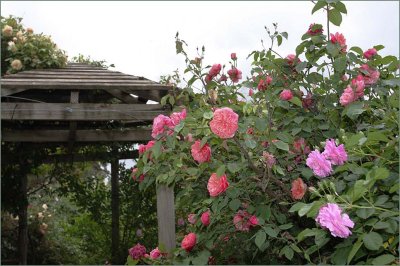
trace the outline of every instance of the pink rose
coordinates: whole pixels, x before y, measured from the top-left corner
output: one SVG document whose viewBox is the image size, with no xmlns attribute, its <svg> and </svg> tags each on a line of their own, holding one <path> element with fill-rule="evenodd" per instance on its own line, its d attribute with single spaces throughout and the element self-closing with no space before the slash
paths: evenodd
<svg viewBox="0 0 400 266">
<path fill-rule="evenodd" d="M 145 246 L 142 245 L 138 243 L 138 244 L 133 247 L 129 249 L 129 255 L 130 255 L 132 259 L 137 260 L 142 258 L 146 254 L 146 250 Z"/>
<path fill-rule="evenodd" d="M 189 223 L 194 224 L 196 223 L 196 215 L 194 214 L 190 214 L 189 213 L 188 218 Z"/>
<path fill-rule="evenodd" d="M 210 223 L 210 212 L 209 210 L 205 212 L 201 215 L 201 221 L 204 226 L 208 226 Z"/>
<path fill-rule="evenodd" d="M 321 177 L 325 177 L 331 174 L 333 170 L 331 164 L 331 162 L 324 157 L 318 150 L 315 150 L 310 153 L 306 161 L 306 165 L 312 169 L 314 174 L 317 176 Z"/>
<path fill-rule="evenodd" d="M 152 132 L 151 136 L 154 138 L 163 133 L 167 128 L 167 130 L 173 127 L 173 123 L 170 118 L 164 115 L 161 114 L 154 118 L 153 123 Z M 173 132 L 170 130 L 167 132 L 170 134 Z"/>
<path fill-rule="evenodd" d="M 189 233 L 189 234 L 185 236 L 181 243 L 181 247 L 187 251 L 188 252 L 189 252 L 193 249 L 196 244 L 196 234 L 192 233 Z"/>
<path fill-rule="evenodd" d="M 231 53 L 231 59 L 233 60 L 237 60 L 237 58 L 236 53 Z"/>
<path fill-rule="evenodd" d="M 150 252 L 150 258 L 153 259 L 157 259 L 161 257 L 161 253 L 158 248 L 158 247 L 154 249 Z"/>
<path fill-rule="evenodd" d="M 217 173 L 213 173 L 210 177 L 208 182 L 207 187 L 209 193 L 211 197 L 215 197 L 226 191 L 226 190 L 229 186 L 226 175 L 222 175 L 221 177 L 217 177 Z"/>
<path fill-rule="evenodd" d="M 272 82 L 272 78 L 270 76 L 266 76 L 265 81 L 264 79 L 260 79 L 260 81 L 257 87 L 259 91 L 263 91 L 267 89 L 267 85 L 268 87 Z"/>
<path fill-rule="evenodd" d="M 187 133 L 189 134 L 185 137 L 185 140 L 189 142 L 193 142 L 194 141 L 193 136 L 191 133 Z"/>
<path fill-rule="evenodd" d="M 211 77 L 212 78 L 218 75 L 220 72 L 222 68 L 221 64 L 214 64 L 211 68 L 209 72 L 209 74 Z"/>
<path fill-rule="evenodd" d="M 153 140 L 151 141 L 150 141 L 145 145 L 141 144 L 140 146 L 139 144 L 138 151 L 139 149 L 139 154 L 142 154 L 153 147 L 155 143 L 155 141 Z"/>
<path fill-rule="evenodd" d="M 253 94 L 254 93 L 252 89 L 249 89 L 249 96 L 251 97 Z"/>
<path fill-rule="evenodd" d="M 251 216 L 247 211 L 239 210 L 235 215 L 233 219 L 233 222 L 235 226 L 236 230 L 241 231 L 247 232 L 251 229 L 250 228 L 255 226 L 258 225 L 258 220 L 256 216 Z"/>
<path fill-rule="evenodd" d="M 319 212 L 316 218 L 316 222 L 321 225 L 322 228 L 327 228 L 331 232 L 332 236 L 336 237 L 345 238 L 349 237 L 353 233 L 348 229 L 354 227 L 354 223 L 347 214 L 342 214 L 342 210 L 337 204 L 333 203 L 328 203 L 328 204 L 320 208 Z"/>
<path fill-rule="evenodd" d="M 224 82 L 228 80 L 227 76 L 224 74 L 222 74 L 219 80 L 220 82 Z"/>
<path fill-rule="evenodd" d="M 280 94 L 280 99 L 283 100 L 288 101 L 292 99 L 293 98 L 293 94 L 292 94 L 291 90 L 287 89 L 284 89 Z"/>
<path fill-rule="evenodd" d="M 185 108 L 180 112 L 176 112 L 171 114 L 170 117 L 171 120 L 173 125 L 174 126 L 178 125 L 180 122 L 180 121 L 185 119 L 187 115 L 187 112 Z"/>
<path fill-rule="evenodd" d="M 305 193 L 307 190 L 307 186 L 303 181 L 301 178 L 298 178 L 292 182 L 292 189 L 291 187 L 292 198 L 298 200 L 302 199 L 305 194 Z"/>
<path fill-rule="evenodd" d="M 225 139 L 233 137 L 238 128 L 238 121 L 239 117 L 231 108 L 225 107 L 224 108 L 220 108 L 214 111 L 214 115 L 212 120 L 210 122 L 210 127 L 212 132 L 217 135 L 221 138 Z"/>
<path fill-rule="evenodd" d="M 365 85 L 371 85 L 375 84 L 378 80 L 380 75 L 379 71 L 371 68 L 366 64 L 364 64 L 359 68 L 361 69 L 368 72 L 368 74 L 363 76 L 364 77 L 364 81 Z"/>
<path fill-rule="evenodd" d="M 131 174 L 132 179 L 135 181 L 137 180 L 137 178 L 136 174 L 138 169 L 137 168 L 133 168 Z M 141 174 L 138 181 L 139 181 L 140 184 L 144 179 L 146 177 L 142 174 Z"/>
<path fill-rule="evenodd" d="M 344 91 L 341 96 L 340 99 L 340 103 L 342 106 L 346 106 L 355 101 L 356 100 L 356 96 L 351 86 L 348 86 Z"/>
<path fill-rule="evenodd" d="M 369 49 L 363 53 L 363 54 L 366 59 L 370 59 L 377 54 L 377 50 L 374 48 L 370 48 L 372 49 Z"/>
<path fill-rule="evenodd" d="M 325 149 L 323 153 L 322 154 L 326 159 L 330 160 L 333 165 L 343 165 L 346 160 L 347 162 L 347 154 L 346 152 L 343 144 L 336 146 L 335 140 L 331 139 L 330 140 L 326 140 Z"/>
<path fill-rule="evenodd" d="M 234 66 L 232 69 L 228 70 L 228 74 L 230 79 L 235 83 L 239 81 L 241 78 L 242 80 L 242 72 L 236 68 Z"/>
<path fill-rule="evenodd" d="M 196 140 L 194 144 L 191 147 L 191 152 L 193 159 L 199 163 L 209 162 L 211 157 L 211 149 L 209 145 L 207 143 L 202 146 L 204 147 L 199 147 L 201 146 L 201 142 L 200 140 Z"/>
<path fill-rule="evenodd" d="M 211 75 L 207 74 L 204 80 L 205 80 L 205 84 L 206 83 L 212 82 L 211 81 L 213 78 Z"/>
<path fill-rule="evenodd" d="M 257 217 L 253 215 L 253 216 L 250 217 L 249 222 L 251 226 L 255 226 L 258 225 L 259 222 Z"/>
<path fill-rule="evenodd" d="M 356 89 L 355 90 L 355 95 L 357 99 L 363 97 L 364 95 L 365 82 L 363 77 L 362 75 L 358 75 L 357 78 L 353 79 L 352 78 L 351 84 L 352 88 Z"/>
<path fill-rule="evenodd" d="M 335 44 L 339 44 L 340 48 L 341 46 L 341 51 L 345 53 L 347 48 L 346 41 L 346 40 L 343 35 L 337 32 L 338 33 L 332 34 L 330 34 L 331 42 L 331 43 Z"/>
<path fill-rule="evenodd" d="M 272 168 L 276 163 L 276 161 L 275 157 L 271 154 L 265 151 L 263 151 L 263 155 L 264 161 L 265 161 L 268 168 Z"/>
<path fill-rule="evenodd" d="M 318 35 L 323 33 L 322 25 L 318 24 L 311 24 L 308 29 L 307 34 L 311 35 L 312 36 Z"/>
<path fill-rule="evenodd" d="M 288 54 L 290 55 L 287 55 L 286 59 L 288 63 L 289 66 L 294 66 L 296 64 L 301 62 L 300 59 L 297 58 L 296 55 L 292 54 Z"/>
</svg>

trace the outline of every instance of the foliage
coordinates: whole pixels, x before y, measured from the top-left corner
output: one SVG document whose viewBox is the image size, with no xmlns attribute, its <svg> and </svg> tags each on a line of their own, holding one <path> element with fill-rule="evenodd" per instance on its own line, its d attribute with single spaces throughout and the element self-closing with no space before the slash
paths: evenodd
<svg viewBox="0 0 400 266">
<path fill-rule="evenodd" d="M 397 72 L 399 61 L 395 56 L 381 56 L 382 44 L 374 47 L 376 54 L 366 57 L 360 47 L 347 48 L 343 35 L 329 35 L 329 22 L 340 26 L 342 15 L 348 13 L 343 3 L 336 1 L 318 1 L 312 13 L 323 8 L 328 13 L 327 36 L 322 33 L 322 25 L 311 25 L 296 49 L 296 54 L 284 58 L 275 51 L 274 43 L 280 44 L 289 35 L 285 32 L 271 31 L 267 28 L 267 33 L 271 40 L 271 47 L 251 52 L 252 66 L 251 77 L 241 83 L 234 82 L 233 69 L 238 69 L 236 55 L 232 55 L 229 70 L 225 73 L 225 66 L 203 66 L 205 48 L 192 60 L 185 50 L 186 43 L 176 35 L 176 52 L 184 56 L 188 68 L 183 72 L 191 75 L 178 97 L 167 96 L 161 101 L 175 106 L 175 111 L 187 110 L 187 116 L 176 125 L 165 123 L 164 133 L 156 137 L 154 145 L 141 154 L 136 175 L 146 175 L 139 187 L 144 190 L 157 184 L 165 184 L 175 187 L 177 216 L 185 219 L 190 214 L 194 214 L 197 221 L 179 228 L 178 239 L 191 232 L 197 233 L 197 243 L 191 252 L 176 248 L 172 263 L 213 264 L 369 264 L 392 263 L 398 255 L 399 234 L 398 223 L 399 176 L 398 157 L 399 78 Z M 305 162 L 311 149 L 323 151 L 325 143 L 329 138 L 344 146 L 348 156 L 343 165 L 334 166 L 331 174 L 325 178 L 317 177 Z M 337 203 L 355 224 L 350 235 L 343 238 L 335 237 L 315 221 L 320 209 L 328 203 Z M 220 138 L 210 126 L 217 108 L 230 107 L 239 117 L 238 129 L 233 138 Z M 352 83 L 360 74 L 366 84 L 370 73 L 362 66 L 379 71 L 380 77 L 362 88 L 363 95 L 345 103 L 342 97 L 348 87 L 354 95 L 356 88 Z M 227 176 L 229 186 L 226 191 L 215 197 L 209 197 L 206 184 L 213 173 Z M 192 156 L 192 144 L 196 139 L 210 146 L 212 153 L 210 162 L 197 163 Z M 257 216 L 258 224 L 246 230 L 236 229 L 233 220 L 239 210 Z M 301 200 L 295 199 L 291 192 L 291 183 L 301 176 L 309 189 Z M 200 220 L 200 216 L 210 209 L 211 224 L 206 227 Z M 162 78 L 166 82 L 178 84 L 181 78 L 176 74 Z M 194 84 L 202 86 L 201 92 L 194 89 Z M 244 88 L 251 90 L 248 96 L 243 94 Z M 229 127 L 233 120 L 220 127 Z M 270 160 L 272 155 L 277 161 Z"/>
<path fill-rule="evenodd" d="M 115 65 L 113 64 L 107 64 L 106 60 L 94 60 L 89 56 L 85 56 L 81 54 L 77 54 L 79 55 L 72 58 L 72 62 L 77 63 L 83 63 L 98 67 L 102 67 L 106 68 L 115 67 Z"/>
<path fill-rule="evenodd" d="M 22 24 L 21 25 L 22 18 L 10 16 L 8 18 L 2 17 L 0 25 L 2 30 L 1 43 L 2 70 L 1 75 L 11 73 L 15 73 L 19 71 L 33 69 L 56 68 L 65 66 L 67 59 L 65 52 L 59 49 L 56 44 L 52 41 L 50 36 L 44 35 L 43 33 L 37 34 L 30 28 L 24 28 Z"/>
</svg>

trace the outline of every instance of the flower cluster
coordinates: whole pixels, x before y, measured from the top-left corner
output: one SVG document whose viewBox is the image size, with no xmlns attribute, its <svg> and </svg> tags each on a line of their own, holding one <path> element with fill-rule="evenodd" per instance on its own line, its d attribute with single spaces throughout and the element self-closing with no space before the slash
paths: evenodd
<svg viewBox="0 0 400 266">
<path fill-rule="evenodd" d="M 154 118 L 153 123 L 151 136 L 154 138 L 158 137 L 165 132 L 169 135 L 172 135 L 174 127 L 180 123 L 180 121 L 185 119 L 186 117 L 186 109 L 184 109 L 180 112 L 171 114 L 170 118 L 166 116 L 161 114 Z"/>
<path fill-rule="evenodd" d="M 236 230 L 241 231 L 247 232 L 251 229 L 250 228 L 255 226 L 259 224 L 257 217 L 253 215 L 250 215 L 247 211 L 241 210 L 239 210 L 235 215 L 233 219 L 233 223 L 235 226 Z"/>
<path fill-rule="evenodd" d="M 346 40 L 343 34 L 337 32 L 334 34 L 330 34 L 330 38 L 331 43 L 339 45 L 341 52 L 346 53 L 347 48 L 346 41 Z"/>
</svg>

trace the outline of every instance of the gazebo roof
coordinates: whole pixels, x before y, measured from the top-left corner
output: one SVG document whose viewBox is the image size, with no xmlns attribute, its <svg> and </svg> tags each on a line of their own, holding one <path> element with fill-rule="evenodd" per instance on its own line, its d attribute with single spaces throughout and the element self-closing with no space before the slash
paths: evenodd
<svg viewBox="0 0 400 266">
<path fill-rule="evenodd" d="M 149 100 L 157 102 L 171 90 L 171 86 L 164 85 L 144 78 L 81 63 L 69 63 L 66 68 L 31 70 L 4 76 L 1 81 L 2 140 L 17 142 L 67 142 L 120 141 L 145 141 L 151 139 L 149 128 L 138 128 L 138 126 L 149 125 L 157 114 L 168 113 L 168 110 L 159 104 L 146 104 Z"/>
</svg>

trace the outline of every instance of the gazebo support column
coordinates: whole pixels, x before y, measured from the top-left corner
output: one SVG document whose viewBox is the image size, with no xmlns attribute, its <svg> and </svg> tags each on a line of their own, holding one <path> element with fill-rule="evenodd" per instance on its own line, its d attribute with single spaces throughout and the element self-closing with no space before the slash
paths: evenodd
<svg viewBox="0 0 400 266">
<path fill-rule="evenodd" d="M 27 171 L 25 170 L 27 166 L 25 161 L 21 159 L 20 164 L 20 174 L 21 172 L 20 181 L 20 197 L 18 215 L 19 220 L 18 221 L 19 225 L 18 226 L 18 241 L 19 265 L 27 265 L 28 238 L 28 219 L 27 210 L 28 206 L 27 187 L 28 180 L 27 179 Z"/>
<path fill-rule="evenodd" d="M 119 264 L 118 258 L 120 242 L 119 227 L 119 180 L 118 176 L 119 168 L 119 162 L 117 158 L 111 161 L 111 197 L 112 219 L 112 248 L 111 246 L 112 252 L 112 264 Z"/>
<path fill-rule="evenodd" d="M 165 185 L 157 185 L 157 207 L 158 229 L 158 233 L 159 247 L 165 247 L 166 251 L 169 252 L 176 247 L 175 224 L 175 215 L 174 196 L 174 192 L 173 188 Z"/>
</svg>

